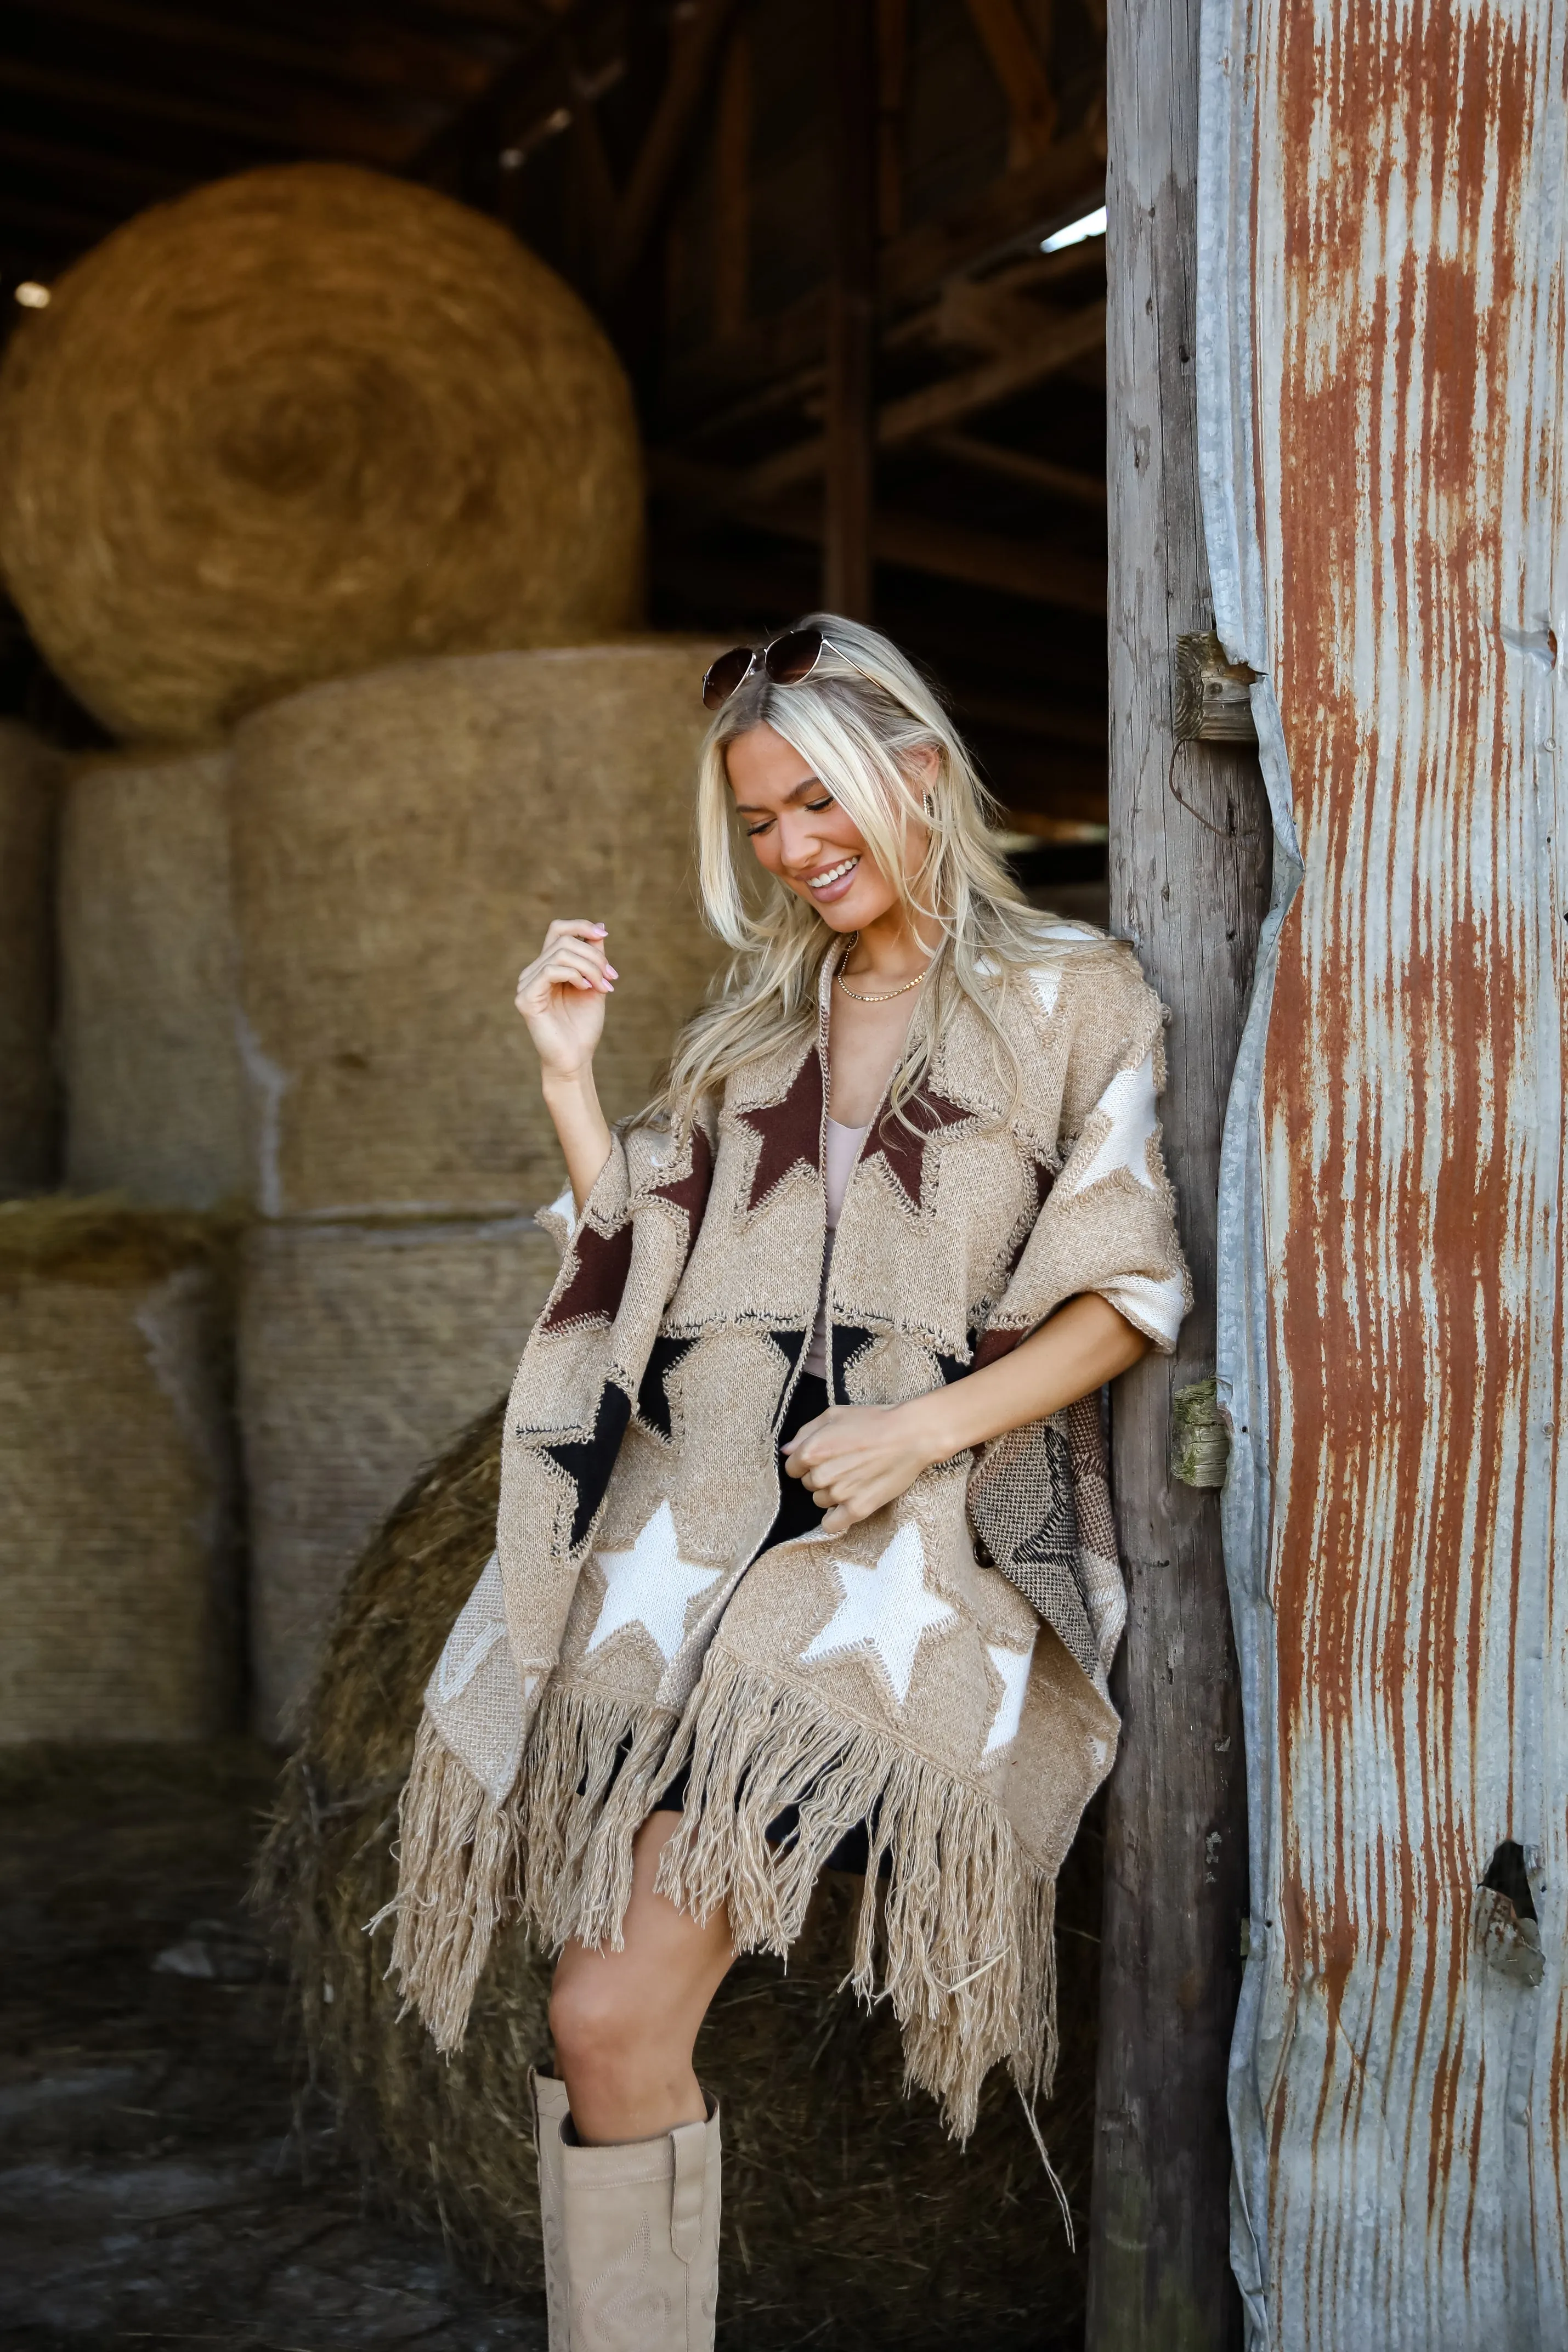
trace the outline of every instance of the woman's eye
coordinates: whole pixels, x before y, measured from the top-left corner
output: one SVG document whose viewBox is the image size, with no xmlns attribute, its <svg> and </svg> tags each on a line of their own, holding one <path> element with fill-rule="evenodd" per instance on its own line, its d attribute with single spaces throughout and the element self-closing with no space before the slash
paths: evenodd
<svg viewBox="0 0 1568 2352">
<path fill-rule="evenodd" d="M 834 803 L 831 794 L 817 802 L 805 803 L 806 807 L 812 813 L 819 813 L 831 807 Z"/>
<path fill-rule="evenodd" d="M 768 830 L 772 821 L 765 819 L 762 823 L 746 827 L 747 837 L 754 838 L 758 836 Z"/>
</svg>

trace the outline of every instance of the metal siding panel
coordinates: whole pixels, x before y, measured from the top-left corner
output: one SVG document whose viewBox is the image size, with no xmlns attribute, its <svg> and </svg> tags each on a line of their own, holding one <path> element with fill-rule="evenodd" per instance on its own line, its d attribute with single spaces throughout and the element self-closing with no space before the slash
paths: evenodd
<svg viewBox="0 0 1568 2352">
<path fill-rule="evenodd" d="M 1439 6 L 1210 0 L 1205 11 L 1199 356 L 1206 533 L 1221 635 L 1265 675 L 1254 697 L 1280 849 L 1275 906 L 1230 1109 L 1222 1180 L 1220 1368 L 1239 1441 L 1224 1517 L 1248 1714 L 1254 1938 L 1232 2066 L 1237 2260 L 1252 2342 L 1317 2352 L 1568 2344 L 1562 2153 L 1568 2077 L 1562 1959 L 1568 1920 L 1568 1662 L 1560 1447 L 1563 855 L 1562 809 L 1564 478 L 1555 445 L 1563 402 L 1563 5 Z M 1476 1950 L 1474 1893 L 1499 1841 L 1526 1846 L 1547 1960 L 1538 1990 L 1508 1983 Z"/>
</svg>

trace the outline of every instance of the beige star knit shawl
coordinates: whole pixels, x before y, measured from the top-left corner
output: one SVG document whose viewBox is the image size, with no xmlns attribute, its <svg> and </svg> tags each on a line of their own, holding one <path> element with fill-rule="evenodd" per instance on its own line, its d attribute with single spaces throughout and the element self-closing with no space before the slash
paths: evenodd
<svg viewBox="0 0 1568 2352">
<path fill-rule="evenodd" d="M 496 1925 L 518 1910 L 545 1942 L 616 1943 L 632 1881 L 632 1839 L 666 1780 L 690 1765 L 683 1821 L 662 1858 L 659 1885 L 700 1917 L 727 1903 L 737 1948 L 789 1949 L 826 1855 L 853 1823 L 872 1825 L 852 1982 L 869 1997 L 880 1977 L 902 2025 L 908 2069 L 967 2135 L 986 2072 L 1005 2056 L 1027 2094 L 1048 2087 L 1054 2059 L 1053 1885 L 1085 1803 L 1110 1767 L 1119 1729 L 1105 1679 L 1125 1614 L 1095 1400 L 926 1471 L 898 1501 L 838 1538 L 817 1533 L 759 1553 L 778 1507 L 775 1440 L 818 1307 L 825 1232 L 822 1129 L 830 956 L 824 963 L 818 1036 L 802 1036 L 734 1076 L 711 1123 L 682 1136 L 634 1129 L 619 1140 L 580 1218 L 558 1202 L 563 1269 L 524 1353 L 507 1410 L 497 1543 L 434 1673 L 402 1812 L 394 1968 L 443 2048 L 457 2043 Z M 998 1013 L 1020 1064 L 1017 1097 L 986 1024 L 967 1003 L 946 1026 L 916 1102 L 873 1122 L 846 1195 L 831 1262 L 829 1372 L 837 1399 L 885 1404 L 914 1397 L 996 1358 L 1072 1295 L 1097 1290 L 1167 1349 L 1189 1298 L 1154 1110 L 1163 1075 L 1161 1008 L 1124 948 L 1059 926 L 1032 976 L 998 990 Z M 770 1846 L 767 1825 L 795 1803 L 799 1832 Z"/>
</svg>

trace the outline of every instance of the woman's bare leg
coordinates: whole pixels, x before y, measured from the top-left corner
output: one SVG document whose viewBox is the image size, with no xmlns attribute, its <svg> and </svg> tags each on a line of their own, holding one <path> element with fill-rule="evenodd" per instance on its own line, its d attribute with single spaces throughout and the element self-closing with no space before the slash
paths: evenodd
<svg viewBox="0 0 1568 2352">
<path fill-rule="evenodd" d="M 635 1838 L 632 1892 L 623 1923 L 623 1948 L 611 1952 L 568 1943 L 557 1966 L 549 2010 L 558 2067 L 566 2083 L 572 2122 L 580 2139 L 591 2145 L 645 2140 L 683 2123 L 704 2120 L 706 2111 L 692 2063 L 695 2038 L 709 2004 L 734 1958 L 727 1915 L 716 1911 L 704 1927 L 653 1890 L 662 1847 L 679 1826 L 679 1815 L 665 1811 L 651 1815 Z"/>
</svg>

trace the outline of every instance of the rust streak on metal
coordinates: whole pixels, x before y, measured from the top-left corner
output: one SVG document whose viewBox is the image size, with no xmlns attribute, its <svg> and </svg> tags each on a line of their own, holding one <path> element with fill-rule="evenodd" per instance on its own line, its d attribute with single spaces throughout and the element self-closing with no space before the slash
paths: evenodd
<svg viewBox="0 0 1568 2352">
<path fill-rule="evenodd" d="M 1228 52 L 1255 74 L 1251 180 L 1230 199 L 1250 248 L 1252 457 L 1268 676 L 1281 724 L 1303 880 L 1281 928 L 1259 1105 L 1273 1464 L 1269 1553 L 1272 1912 L 1263 2000 L 1275 2072 L 1259 2071 L 1272 2340 L 1315 2352 L 1419 2341 L 1521 2340 L 1521 2294 L 1562 2312 L 1568 2258 L 1560 2170 L 1568 2065 L 1561 1987 L 1568 1852 L 1566 1596 L 1550 1581 L 1562 1399 L 1563 806 L 1554 745 L 1568 733 L 1555 643 L 1564 603 L 1563 341 L 1563 0 L 1233 0 Z M 1535 1855 L 1548 1976 L 1538 1992 L 1502 1979 L 1471 1932 L 1477 1885 L 1505 1839 Z"/>
</svg>

